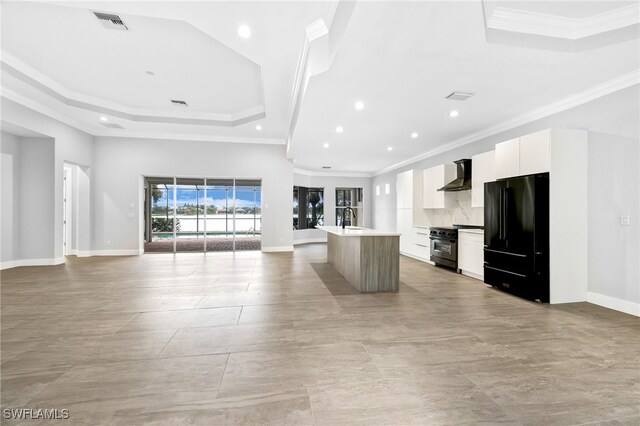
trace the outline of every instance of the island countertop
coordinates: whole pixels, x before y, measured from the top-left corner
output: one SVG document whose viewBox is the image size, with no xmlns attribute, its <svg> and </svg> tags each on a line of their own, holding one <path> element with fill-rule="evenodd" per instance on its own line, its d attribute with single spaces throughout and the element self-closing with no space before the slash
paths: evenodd
<svg viewBox="0 0 640 426">
<path fill-rule="evenodd" d="M 370 236 L 371 237 L 395 236 L 399 236 L 402 234 L 390 232 L 386 232 L 368 228 L 358 227 L 354 227 L 348 226 L 344 229 L 340 226 L 317 226 L 316 228 L 323 231 L 339 236 L 364 237 Z"/>
</svg>

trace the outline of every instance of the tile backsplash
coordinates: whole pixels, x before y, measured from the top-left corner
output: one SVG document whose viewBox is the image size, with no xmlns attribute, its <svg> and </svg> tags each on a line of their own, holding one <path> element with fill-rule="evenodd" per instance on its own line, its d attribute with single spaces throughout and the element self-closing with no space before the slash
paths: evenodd
<svg viewBox="0 0 640 426">
<path fill-rule="evenodd" d="M 446 194 L 450 199 L 450 203 L 451 207 L 443 209 L 422 209 L 418 211 L 414 211 L 414 224 L 421 226 L 450 226 L 454 224 L 483 225 L 484 221 L 484 210 L 482 207 L 478 208 L 471 207 L 471 191 L 461 191 L 459 192 L 453 192 Z"/>
</svg>

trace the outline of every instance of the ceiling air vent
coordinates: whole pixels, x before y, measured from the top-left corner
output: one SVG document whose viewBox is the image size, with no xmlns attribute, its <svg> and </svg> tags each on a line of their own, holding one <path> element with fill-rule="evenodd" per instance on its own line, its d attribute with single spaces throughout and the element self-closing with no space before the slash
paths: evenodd
<svg viewBox="0 0 640 426">
<path fill-rule="evenodd" d="M 123 127 L 116 123 L 107 123 L 102 122 L 98 123 L 100 124 L 107 128 L 116 129 L 123 129 Z"/>
<path fill-rule="evenodd" d="M 111 29 L 124 30 L 128 30 L 127 26 L 126 26 L 121 18 L 117 15 L 97 12 L 94 12 L 94 14 L 99 21 L 107 28 Z"/>
<path fill-rule="evenodd" d="M 322 166 L 323 169 L 331 169 L 331 166 Z"/>
<path fill-rule="evenodd" d="M 172 99 L 171 102 L 173 105 L 182 106 L 188 106 L 188 104 L 183 100 L 176 100 Z"/>
<path fill-rule="evenodd" d="M 453 92 L 447 96 L 446 99 L 453 100 L 457 100 L 462 101 L 466 100 L 474 95 L 473 93 L 457 92 Z"/>
</svg>

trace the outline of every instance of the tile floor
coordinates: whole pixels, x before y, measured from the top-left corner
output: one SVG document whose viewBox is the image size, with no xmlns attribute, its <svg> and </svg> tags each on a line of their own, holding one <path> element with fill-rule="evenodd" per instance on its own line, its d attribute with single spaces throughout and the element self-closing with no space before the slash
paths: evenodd
<svg viewBox="0 0 640 426">
<path fill-rule="evenodd" d="M 150 254 L 139 257 L 69 259 L 65 266 L 18 268 L 1 272 L 2 408 L 67 408 L 71 420 L 50 424 L 268 424 L 280 425 L 331 424 L 438 425 L 481 424 L 581 424 L 640 425 L 640 319 L 585 303 L 549 306 L 526 302 L 488 287 L 478 281 L 402 257 L 400 293 L 358 294 L 326 263 L 326 245 L 299 246 L 294 253 L 263 254 L 259 252 L 192 254 Z"/>
</svg>

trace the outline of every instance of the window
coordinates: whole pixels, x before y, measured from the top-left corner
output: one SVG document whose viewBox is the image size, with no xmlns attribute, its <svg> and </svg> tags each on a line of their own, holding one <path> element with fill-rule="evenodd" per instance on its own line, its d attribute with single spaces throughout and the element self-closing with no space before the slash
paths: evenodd
<svg viewBox="0 0 640 426">
<path fill-rule="evenodd" d="M 346 226 L 363 226 L 364 222 L 363 213 L 363 205 L 362 188 L 336 188 L 336 224 L 341 227 L 343 220 Z M 349 211 L 345 213 L 347 207 L 353 208 L 353 212 Z"/>
<path fill-rule="evenodd" d="M 323 207 L 324 203 L 324 188 L 310 188 L 294 186 L 293 191 L 293 229 L 312 229 L 319 225 L 324 225 Z"/>
</svg>

